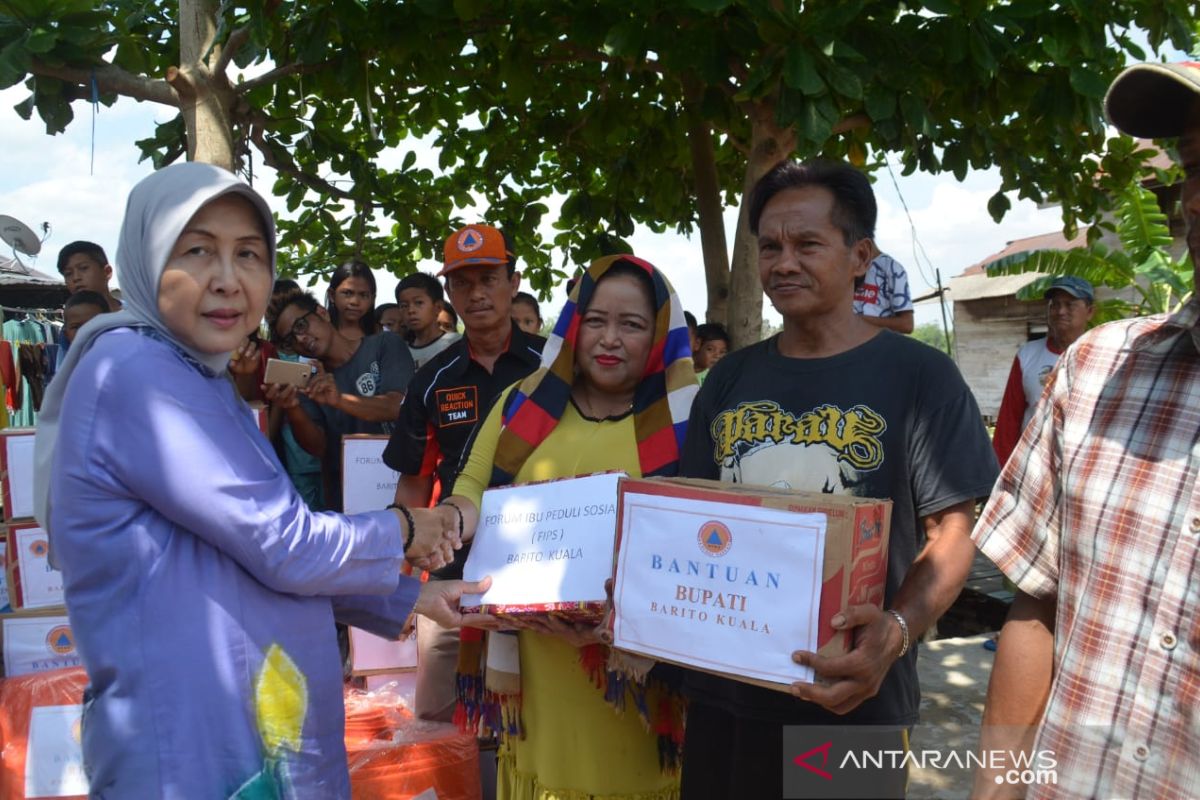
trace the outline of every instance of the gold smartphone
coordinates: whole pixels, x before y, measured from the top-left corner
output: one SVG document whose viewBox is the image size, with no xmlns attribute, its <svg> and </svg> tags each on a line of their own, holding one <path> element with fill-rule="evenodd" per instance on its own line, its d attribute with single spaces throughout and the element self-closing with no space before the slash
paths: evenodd
<svg viewBox="0 0 1200 800">
<path fill-rule="evenodd" d="M 304 361 L 294 362 L 278 359 L 268 359 L 264 375 L 264 383 L 290 385 L 300 387 L 306 386 L 315 370 L 311 364 Z"/>
</svg>

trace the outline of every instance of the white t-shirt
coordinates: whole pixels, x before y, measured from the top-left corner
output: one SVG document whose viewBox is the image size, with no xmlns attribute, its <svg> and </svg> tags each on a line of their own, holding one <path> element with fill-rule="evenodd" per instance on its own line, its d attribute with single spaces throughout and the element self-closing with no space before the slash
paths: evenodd
<svg viewBox="0 0 1200 800">
<path fill-rule="evenodd" d="M 1048 337 L 1026 343 L 1017 352 L 1017 360 L 1020 366 L 1022 379 L 1022 387 L 1026 402 L 1021 431 L 1028 425 L 1037 404 L 1041 397 L 1046 382 L 1058 359 L 1060 354 L 1051 351 L 1048 346 Z"/>
<path fill-rule="evenodd" d="M 446 332 L 428 344 L 420 347 L 409 344 L 409 350 L 416 367 L 418 369 L 461 338 L 460 334 Z"/>
<path fill-rule="evenodd" d="M 890 317 L 913 309 L 907 275 L 904 267 L 893 258 L 885 254 L 880 254 L 871 264 L 863 280 L 862 285 L 856 288 L 853 304 L 855 313 L 865 316 L 876 317 Z"/>
</svg>

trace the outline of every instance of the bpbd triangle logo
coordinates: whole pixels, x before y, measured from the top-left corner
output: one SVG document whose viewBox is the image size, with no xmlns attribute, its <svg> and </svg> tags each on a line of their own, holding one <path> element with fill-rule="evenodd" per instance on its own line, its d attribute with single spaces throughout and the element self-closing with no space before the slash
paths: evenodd
<svg viewBox="0 0 1200 800">
<path fill-rule="evenodd" d="M 74 652 L 75 646 L 73 632 L 69 625 L 58 625 L 51 629 L 47 635 L 46 640 L 47 645 L 54 654 L 59 655 L 66 655 Z"/>
<path fill-rule="evenodd" d="M 465 253 L 473 252 L 481 248 L 484 243 L 483 233 L 477 229 L 471 228 L 465 228 L 459 235 L 456 243 L 459 251 Z"/>
<path fill-rule="evenodd" d="M 720 557 L 725 555 L 730 549 L 732 545 L 732 534 L 730 530 L 723 522 L 711 520 L 702 525 L 698 532 L 698 543 L 702 552 L 712 557 Z"/>
</svg>

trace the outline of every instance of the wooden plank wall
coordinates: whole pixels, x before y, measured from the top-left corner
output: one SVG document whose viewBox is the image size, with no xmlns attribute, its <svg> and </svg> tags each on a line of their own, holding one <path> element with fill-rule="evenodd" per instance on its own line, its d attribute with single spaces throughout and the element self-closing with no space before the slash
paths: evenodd
<svg viewBox="0 0 1200 800">
<path fill-rule="evenodd" d="M 997 415 L 1013 359 L 1018 349 L 1031 338 L 1031 332 L 1045 332 L 1045 305 L 1041 302 L 1019 302 L 1012 296 L 954 302 L 954 324 L 956 361 L 984 416 L 994 420 Z"/>
</svg>

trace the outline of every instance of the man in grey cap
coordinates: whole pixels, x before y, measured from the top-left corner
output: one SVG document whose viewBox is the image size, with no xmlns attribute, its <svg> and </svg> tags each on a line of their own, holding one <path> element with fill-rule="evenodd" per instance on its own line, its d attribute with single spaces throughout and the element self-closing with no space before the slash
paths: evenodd
<svg viewBox="0 0 1200 800">
<path fill-rule="evenodd" d="M 988 759 L 977 773 L 974 796 L 1165 798 L 1195 796 L 1200 782 L 1200 632 L 1196 622 L 1200 600 L 1200 310 L 1195 297 L 1176 313 L 1114 322 L 1085 333 L 1062 357 L 1024 435 L 1005 467 L 972 538 L 1019 590 L 1000 639 L 984 714 L 981 747 Z M 1138 65 L 1125 70 L 1110 87 L 1106 102 L 1108 117 L 1123 132 L 1140 137 L 1176 138 L 1185 176 L 1181 199 L 1193 264 L 1200 270 L 1200 63 Z M 1017 765 L 1009 750 L 1023 751 L 1031 761 Z"/>
<path fill-rule="evenodd" d="M 1027 342 L 1019 349 L 1014 359 L 998 413 L 992 443 L 1000 465 L 1005 464 L 1031 417 L 1058 357 L 1085 332 L 1094 314 L 1094 291 L 1089 281 L 1073 276 L 1062 276 L 1053 281 L 1042 294 L 1047 303 L 1047 336 Z"/>
</svg>

